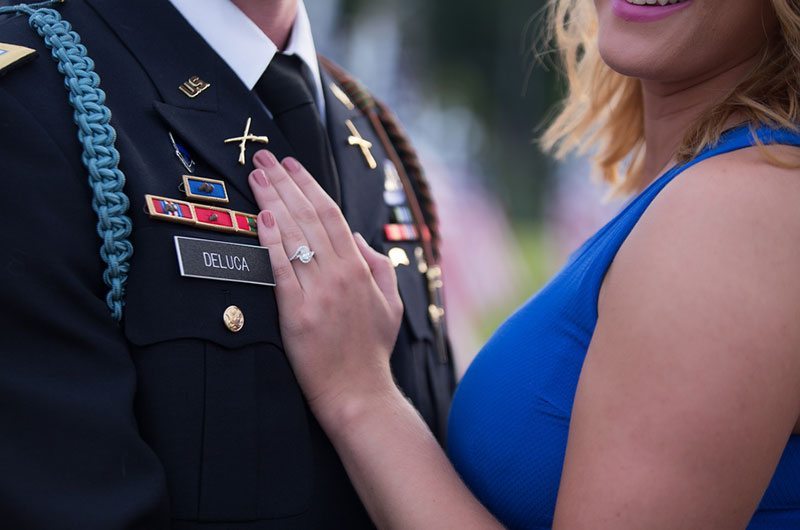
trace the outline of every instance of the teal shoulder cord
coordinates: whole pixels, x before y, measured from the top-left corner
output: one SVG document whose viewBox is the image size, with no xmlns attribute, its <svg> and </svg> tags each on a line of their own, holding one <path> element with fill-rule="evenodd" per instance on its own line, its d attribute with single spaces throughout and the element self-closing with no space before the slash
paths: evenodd
<svg viewBox="0 0 800 530">
<path fill-rule="evenodd" d="M 60 4 L 64 0 L 54 0 L 46 2 L 0 7 L 0 14 L 13 13 L 23 13 L 28 15 L 30 25 L 43 39 L 58 64 L 58 69 L 65 77 L 65 86 L 69 93 L 69 101 L 74 109 L 73 119 L 78 128 L 78 138 L 83 148 L 82 161 L 89 173 L 89 183 L 93 193 L 92 206 L 98 217 L 97 232 L 102 241 L 100 256 L 107 266 L 102 277 L 109 290 L 105 300 L 116 322 L 122 319 L 125 285 L 134 248 L 129 240 L 132 226 L 131 220 L 126 214 L 129 208 L 129 199 L 124 192 L 125 176 L 118 168 L 119 154 L 115 147 L 116 131 L 110 124 L 111 112 L 105 104 L 105 93 L 100 87 L 100 78 L 94 70 L 94 62 L 88 57 L 86 47 L 80 43 L 80 37 L 60 15 L 57 11 L 45 7 Z"/>
</svg>

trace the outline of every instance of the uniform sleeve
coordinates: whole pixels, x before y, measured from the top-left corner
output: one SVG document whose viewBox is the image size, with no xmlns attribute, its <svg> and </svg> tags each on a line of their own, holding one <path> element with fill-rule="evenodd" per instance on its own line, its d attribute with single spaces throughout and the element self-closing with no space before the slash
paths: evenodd
<svg viewBox="0 0 800 530">
<path fill-rule="evenodd" d="M 168 518 L 165 479 L 159 460 L 139 436 L 134 415 L 135 371 L 124 337 L 106 306 L 98 239 L 87 179 L 79 162 L 80 146 L 74 136 L 55 144 L 56 132 L 38 123 L 38 115 L 25 107 L 23 97 L 16 97 L 0 88 L 0 308 L 0 520 L 5 528 L 155 529 L 165 527 Z M 58 112 L 63 112 L 66 93 L 60 92 L 52 96 L 59 99 Z"/>
</svg>

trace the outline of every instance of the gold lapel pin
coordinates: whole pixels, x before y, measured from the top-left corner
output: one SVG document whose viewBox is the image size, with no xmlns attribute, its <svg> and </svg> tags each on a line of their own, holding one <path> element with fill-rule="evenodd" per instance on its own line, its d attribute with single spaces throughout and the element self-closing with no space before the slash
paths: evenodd
<svg viewBox="0 0 800 530">
<path fill-rule="evenodd" d="M 240 154 L 237 162 L 241 165 L 245 165 L 246 149 L 246 145 L 248 141 L 266 144 L 270 141 L 267 136 L 257 136 L 250 134 L 251 123 L 252 119 L 248 117 L 243 135 L 239 137 L 231 138 L 224 140 L 224 143 L 239 143 Z"/>
<path fill-rule="evenodd" d="M 345 123 L 351 134 L 348 138 L 349 145 L 359 147 L 370 169 L 374 169 L 377 168 L 377 163 L 370 150 L 372 147 L 372 143 L 363 138 L 351 120 L 347 119 Z"/>
<path fill-rule="evenodd" d="M 335 83 L 332 82 L 328 85 L 333 95 L 349 110 L 354 110 L 355 106 L 347 94 Z"/>
<path fill-rule="evenodd" d="M 211 86 L 210 83 L 205 82 L 198 76 L 193 76 L 177 88 L 189 98 L 194 98 Z"/>
</svg>

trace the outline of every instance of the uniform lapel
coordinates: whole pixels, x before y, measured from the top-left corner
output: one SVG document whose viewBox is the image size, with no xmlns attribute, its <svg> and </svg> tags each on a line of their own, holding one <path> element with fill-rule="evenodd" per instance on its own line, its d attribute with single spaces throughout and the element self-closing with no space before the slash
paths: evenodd
<svg viewBox="0 0 800 530">
<path fill-rule="evenodd" d="M 191 146 L 193 150 L 217 171 L 220 175 L 254 204 L 247 180 L 248 173 L 253 169 L 252 156 L 258 149 L 267 148 L 280 157 L 292 155 L 293 152 L 281 133 L 256 100 L 248 106 L 246 94 L 241 94 L 235 99 L 239 102 L 222 106 L 220 112 L 211 113 L 184 108 L 160 102 L 154 102 L 155 109 L 176 133 Z M 239 144 L 224 144 L 224 138 L 238 137 L 242 135 L 248 118 L 252 118 L 250 134 L 269 137 L 269 144 L 247 142 L 246 151 L 245 165 L 239 164 Z"/>
<path fill-rule="evenodd" d="M 321 74 L 326 107 L 328 132 L 341 184 L 343 210 L 352 230 L 361 233 L 369 242 L 376 243 L 384 224 L 388 221 L 388 210 L 383 201 L 385 155 L 379 140 L 375 134 L 369 121 L 358 109 L 350 109 L 334 95 L 330 85 L 335 82 L 325 70 L 321 68 Z M 370 169 L 360 149 L 349 144 L 350 132 L 345 124 L 347 120 L 352 121 L 362 137 L 373 144 L 372 153 L 379 166 L 375 169 Z"/>
<path fill-rule="evenodd" d="M 293 155 L 292 149 L 257 97 L 248 89 L 228 66 L 193 29 L 167 0 L 138 0 L 134 3 L 115 0 L 87 0 L 138 59 L 154 83 L 162 101 L 154 101 L 154 109 L 166 123 L 166 127 L 190 146 L 194 155 L 208 163 L 220 175 L 203 175 L 210 177 L 225 179 L 249 201 L 255 205 L 247 180 L 248 173 L 253 169 L 252 156 L 259 148 L 266 147 L 280 157 Z M 250 134 L 269 137 L 268 145 L 247 142 L 245 165 L 238 164 L 239 144 L 225 144 L 224 139 L 242 136 L 248 118 L 252 118 Z M 195 75 L 212 85 L 194 98 L 188 98 L 178 87 Z"/>
</svg>

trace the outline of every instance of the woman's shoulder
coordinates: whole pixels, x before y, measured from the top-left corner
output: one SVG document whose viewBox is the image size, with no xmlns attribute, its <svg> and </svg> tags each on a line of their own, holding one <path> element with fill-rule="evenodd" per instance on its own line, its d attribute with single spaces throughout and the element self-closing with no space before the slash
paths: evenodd
<svg viewBox="0 0 800 530">
<path fill-rule="evenodd" d="M 636 295 L 625 288 L 631 284 L 648 286 L 653 302 L 674 308 L 674 318 L 716 319 L 723 329 L 748 323 L 740 332 L 749 327 L 753 333 L 791 325 L 800 313 L 800 283 L 796 279 L 800 261 L 800 148 L 775 145 L 742 149 L 712 157 L 692 165 L 665 187 L 649 206 L 620 249 L 610 269 L 601 293 L 601 302 Z M 800 332 L 792 334 L 791 340 L 800 348 Z M 791 337 L 781 335 L 784 341 Z"/>
<path fill-rule="evenodd" d="M 700 161 L 685 170 L 664 188 L 647 209 L 631 235 L 638 242 L 630 247 L 648 249 L 660 240 L 669 241 L 676 251 L 690 251 L 702 248 L 717 248 L 719 252 L 749 253 L 765 259 L 782 255 L 800 260 L 800 148 L 786 145 L 766 145 L 746 148 L 714 156 Z M 789 272 L 795 274 L 800 261 L 795 261 Z M 694 252 L 700 260 L 708 252 Z M 775 263 L 762 263 L 774 269 Z"/>
<path fill-rule="evenodd" d="M 706 158 L 688 167 L 665 188 L 655 202 L 667 204 L 653 209 L 658 212 L 670 206 L 689 205 L 706 202 L 709 207 L 718 206 L 723 207 L 736 205 L 747 209 L 763 207 L 766 203 L 776 206 L 784 202 L 790 207 L 786 213 L 800 213 L 795 201 L 800 193 L 800 146 L 784 145 L 755 145 Z"/>
</svg>

